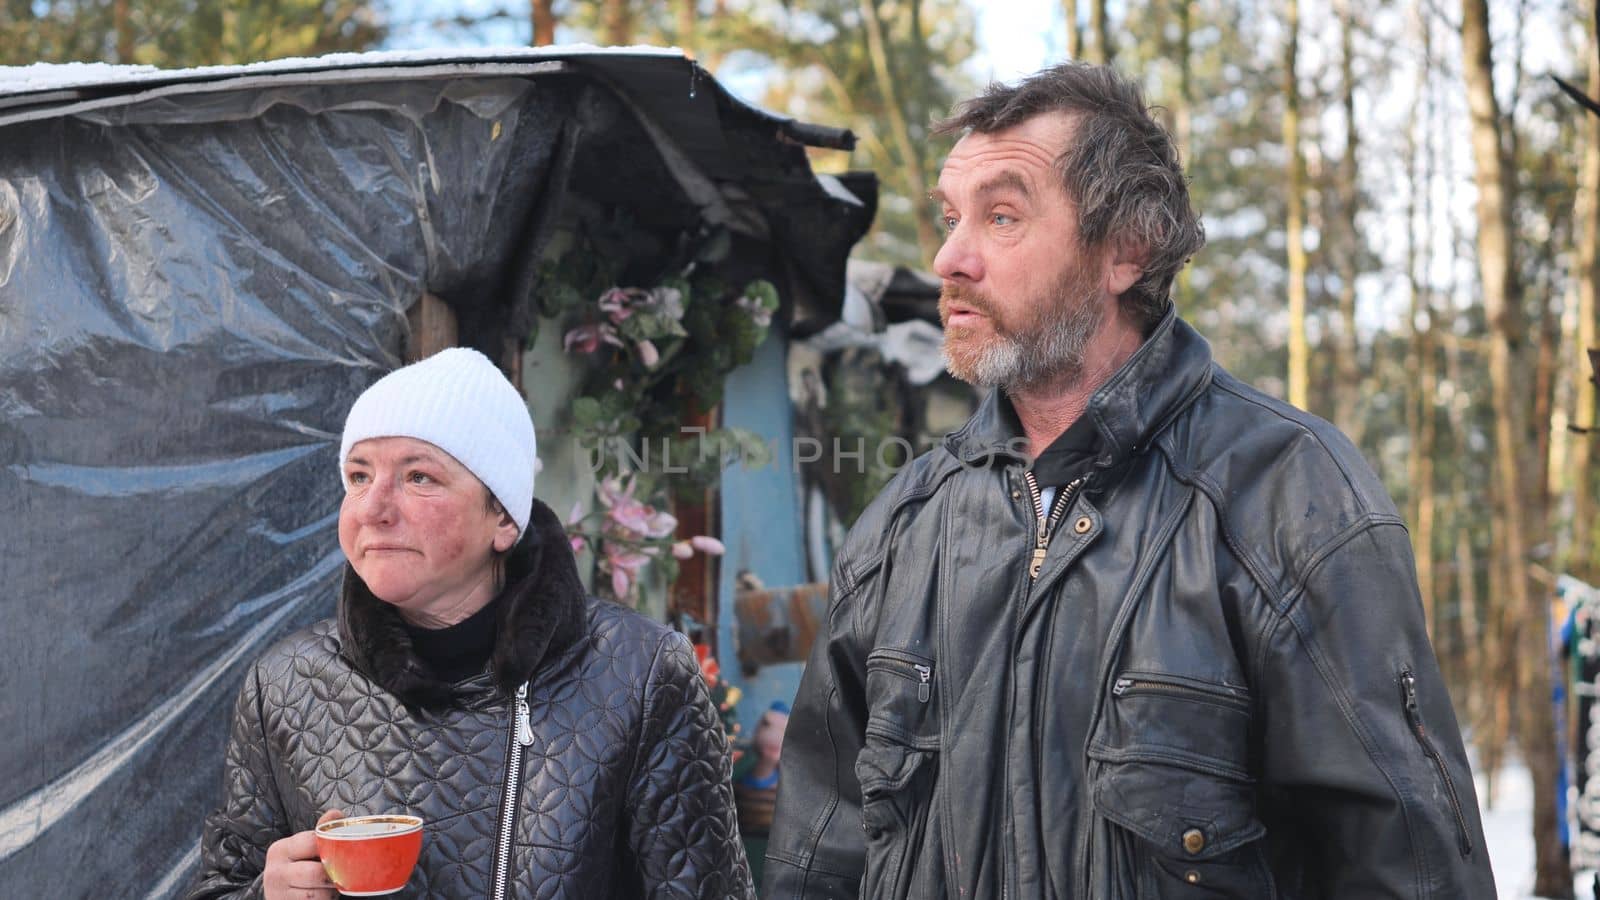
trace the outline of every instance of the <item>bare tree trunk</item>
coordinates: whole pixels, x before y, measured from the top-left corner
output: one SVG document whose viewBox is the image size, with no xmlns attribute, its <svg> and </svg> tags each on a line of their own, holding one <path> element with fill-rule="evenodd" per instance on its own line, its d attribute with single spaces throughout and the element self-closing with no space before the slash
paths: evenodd
<svg viewBox="0 0 1600 900">
<path fill-rule="evenodd" d="M 1518 395 L 1519 371 L 1517 351 L 1524 338 L 1514 254 L 1514 183 L 1505 127 L 1494 92 L 1487 0 L 1463 0 L 1462 26 L 1463 72 L 1467 90 L 1478 193 L 1478 255 L 1485 311 L 1489 327 L 1489 372 L 1495 416 L 1495 480 L 1499 490 L 1503 541 L 1500 547 L 1511 622 L 1515 622 L 1519 744 L 1534 780 L 1535 894 L 1552 898 L 1571 898 L 1572 884 L 1565 851 L 1560 842 L 1556 798 L 1559 757 L 1553 717 L 1545 598 L 1531 585 L 1528 554 L 1543 518 L 1542 484 L 1527 484 L 1543 462 L 1530 458 L 1526 428 L 1527 397 Z"/>
<path fill-rule="evenodd" d="M 1082 40 L 1078 20 L 1078 5 L 1077 0 L 1063 0 L 1063 6 L 1065 30 L 1065 54 L 1068 59 L 1075 60 L 1080 58 Z"/>
<path fill-rule="evenodd" d="M 1437 380 L 1434 351 L 1431 271 L 1432 249 L 1427 237 L 1437 229 L 1429 186 L 1435 181 L 1433 107 L 1429 84 L 1431 73 L 1431 31 L 1424 21 L 1423 42 L 1426 65 L 1420 69 L 1407 146 L 1409 192 L 1407 203 L 1407 271 L 1411 296 L 1410 324 L 1411 352 L 1409 383 L 1416 386 L 1407 407 L 1407 422 L 1412 440 L 1408 467 L 1410 517 L 1419 588 L 1429 633 L 1436 636 L 1438 589 L 1434 551 L 1435 506 L 1434 465 L 1437 425 Z M 1351 316 L 1353 320 L 1353 259 L 1359 237 L 1355 229 L 1354 122 L 1349 47 L 1353 23 L 1349 17 L 1349 1 L 1344 0 L 1341 10 L 1344 21 L 1345 110 L 1350 131 L 1341 171 L 1341 190 L 1348 202 L 1345 224 L 1351 244 L 1343 255 L 1349 263 L 1341 265 L 1341 275 L 1352 280 L 1344 286 L 1352 292 Z M 1348 393 L 1340 386 L 1341 410 Z"/>
<path fill-rule="evenodd" d="M 631 45 L 633 29 L 632 11 L 628 0 L 604 0 L 603 15 L 603 26 L 607 43 L 613 46 Z"/>
<path fill-rule="evenodd" d="M 1580 188 L 1575 206 L 1575 229 L 1579 236 L 1577 244 L 1577 323 L 1572 364 L 1575 368 L 1574 403 L 1571 421 L 1582 428 L 1597 428 L 1597 421 L 1596 388 L 1591 379 L 1587 350 L 1600 347 L 1600 337 L 1597 333 L 1597 317 L 1600 313 L 1600 217 L 1600 117 L 1585 114 L 1583 130 L 1585 143 L 1580 179 Z M 1595 550 L 1595 479 L 1592 471 L 1593 441 L 1600 440 L 1600 434 L 1576 434 L 1569 456 L 1570 488 L 1574 494 L 1572 522 L 1573 568 L 1584 580 L 1593 581 L 1600 572 Z M 1590 97 L 1600 96 L 1600 59 L 1596 59 L 1596 43 L 1591 39 L 1587 91 Z"/>
<path fill-rule="evenodd" d="M 114 0 L 113 9 L 113 17 L 116 51 L 116 62 L 126 64 L 133 62 L 133 51 L 134 39 L 130 19 L 130 0 Z"/>
<path fill-rule="evenodd" d="M 1176 54 L 1178 61 L 1180 82 L 1174 117 L 1174 129 L 1182 164 L 1191 172 L 1196 164 L 1192 156 L 1193 136 L 1193 83 L 1192 60 L 1193 0 L 1178 0 L 1179 30 Z M 1192 269 L 1186 264 L 1178 273 L 1175 283 L 1175 294 L 1179 309 L 1191 309 Z"/>
<path fill-rule="evenodd" d="M 1469 528 L 1459 526 L 1456 533 L 1455 559 L 1457 571 L 1456 583 L 1459 613 L 1462 670 L 1468 678 L 1481 677 L 1482 669 L 1481 631 L 1478 606 L 1475 560 Z M 1473 727 L 1480 721 L 1481 705 L 1478 692 L 1470 690 L 1465 693 L 1465 720 Z M 1461 478 L 1458 486 L 1465 489 L 1465 479 Z"/>
<path fill-rule="evenodd" d="M 687 51 L 691 49 L 694 42 L 696 21 L 698 16 L 698 0 L 678 0 L 676 21 L 677 41 L 682 49 Z"/>
<path fill-rule="evenodd" d="M 1300 108 L 1296 65 L 1298 46 L 1299 16 L 1299 0 L 1287 0 L 1284 90 L 1283 141 L 1288 162 L 1286 234 L 1289 312 L 1289 337 L 1288 402 L 1302 409 L 1309 408 L 1309 350 L 1306 334 L 1306 279 L 1307 259 L 1303 243 L 1305 165 L 1299 142 Z"/>
<path fill-rule="evenodd" d="M 920 202 L 929 194 L 920 147 L 912 140 L 904 108 L 901 103 L 889 62 L 883 25 L 878 13 L 878 0 L 858 0 L 876 81 L 907 178 L 907 183 L 913 202 Z M 915 216 L 919 246 L 924 257 L 931 260 L 938 251 L 941 242 L 929 215 Z"/>
<path fill-rule="evenodd" d="M 533 30 L 532 45 L 537 46 L 549 46 L 554 44 L 556 22 L 553 9 L 554 0 L 531 0 L 531 10 Z"/>
<path fill-rule="evenodd" d="M 1340 334 L 1335 344 L 1335 369 L 1338 379 L 1335 389 L 1335 424 L 1359 447 L 1363 436 L 1363 418 L 1357 413 L 1362 392 L 1358 356 L 1358 339 L 1356 331 L 1356 297 L 1357 257 L 1361 247 L 1361 236 L 1356 224 L 1360 203 L 1356 169 L 1359 142 L 1355 108 L 1355 86 L 1353 68 L 1353 36 L 1355 22 L 1350 0 L 1340 0 L 1341 36 L 1341 84 L 1346 133 L 1344 153 L 1339 166 L 1339 192 L 1342 210 L 1342 229 L 1348 243 L 1338 262 L 1340 286 L 1339 301 Z"/>
<path fill-rule="evenodd" d="M 1098 62 L 1109 65 L 1114 61 L 1115 47 L 1111 37 L 1110 21 L 1107 9 L 1107 0 L 1091 0 L 1091 30 L 1093 31 Z"/>
</svg>

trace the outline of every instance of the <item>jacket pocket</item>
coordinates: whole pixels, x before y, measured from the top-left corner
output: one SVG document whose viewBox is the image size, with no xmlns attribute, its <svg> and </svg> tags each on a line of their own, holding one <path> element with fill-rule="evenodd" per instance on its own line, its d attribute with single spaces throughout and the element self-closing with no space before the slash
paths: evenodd
<svg viewBox="0 0 1600 900">
<path fill-rule="evenodd" d="M 939 770 L 938 718 L 933 690 L 933 661 L 916 653 L 880 648 L 868 655 L 867 670 L 869 711 L 863 747 L 857 757 L 855 771 L 861 791 L 862 826 L 866 837 L 866 857 L 860 896 L 882 899 L 941 896 L 944 890 L 940 844 L 934 814 L 934 789 Z"/>
<path fill-rule="evenodd" d="M 1095 896 L 1144 900 L 1265 900 L 1277 896 L 1263 846 L 1266 830 L 1256 813 L 1255 785 L 1248 768 L 1249 696 L 1245 688 L 1169 674 L 1123 672 L 1114 683 L 1108 709 L 1089 751 L 1089 787 L 1095 815 L 1091 834 Z"/>
<path fill-rule="evenodd" d="M 1456 830 L 1458 852 L 1463 859 L 1472 854 L 1472 844 L 1459 794 L 1443 757 L 1430 736 L 1423 722 L 1418 697 L 1415 676 L 1410 668 L 1404 668 L 1400 680 L 1407 723 L 1420 748 L 1437 774 L 1444 791 L 1444 797 L 1449 806 Z"/>
</svg>

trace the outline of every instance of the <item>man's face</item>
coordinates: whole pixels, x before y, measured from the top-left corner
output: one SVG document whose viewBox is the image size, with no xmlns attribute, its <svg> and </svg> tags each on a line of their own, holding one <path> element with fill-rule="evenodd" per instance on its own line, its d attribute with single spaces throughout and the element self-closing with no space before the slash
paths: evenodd
<svg viewBox="0 0 1600 900">
<path fill-rule="evenodd" d="M 467 597 L 493 598 L 494 554 L 509 549 L 516 541 L 517 527 L 506 513 L 488 508 L 486 487 L 452 456 L 430 443 L 406 437 L 389 437 L 364 440 L 351 447 L 344 468 L 346 491 L 339 513 L 340 547 L 369 590 L 380 599 L 399 608 L 408 620 L 425 622 L 446 616 Z"/>
<path fill-rule="evenodd" d="M 1055 112 L 1035 117 L 1007 130 L 986 134 L 972 133 L 960 139 L 947 159 L 936 192 L 948 236 L 933 265 L 942 280 L 940 307 L 950 371 L 959 378 L 981 386 L 1027 388 L 1077 378 L 1086 348 L 1099 330 L 1114 300 L 1105 289 L 1104 254 L 1079 248 L 1075 206 L 1062 185 L 1053 164 L 1071 138 L 1072 118 Z"/>
</svg>

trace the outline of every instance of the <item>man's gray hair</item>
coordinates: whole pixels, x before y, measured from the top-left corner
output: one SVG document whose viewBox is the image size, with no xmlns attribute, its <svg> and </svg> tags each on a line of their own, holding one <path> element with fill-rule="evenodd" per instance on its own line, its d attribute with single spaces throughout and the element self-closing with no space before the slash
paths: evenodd
<svg viewBox="0 0 1600 900">
<path fill-rule="evenodd" d="M 958 105 L 951 117 L 935 125 L 938 134 L 989 133 L 1004 130 L 1044 113 L 1065 112 L 1075 117 L 1074 137 L 1056 160 L 1056 168 L 1078 211 L 1079 240 L 1084 247 L 1119 245 L 1144 251 L 1143 274 L 1122 298 L 1125 313 L 1146 329 L 1164 314 L 1170 303 L 1170 288 L 1177 273 L 1205 243 L 1204 230 L 1190 202 L 1187 183 L 1172 135 L 1151 116 L 1139 87 L 1109 67 L 1069 61 L 1040 71 L 1011 86 L 993 82 L 982 94 Z"/>
</svg>

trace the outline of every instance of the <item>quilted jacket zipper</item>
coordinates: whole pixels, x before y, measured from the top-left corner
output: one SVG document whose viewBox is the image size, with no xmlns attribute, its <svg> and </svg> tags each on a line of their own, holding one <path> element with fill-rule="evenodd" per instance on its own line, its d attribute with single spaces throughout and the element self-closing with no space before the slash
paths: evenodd
<svg viewBox="0 0 1600 900">
<path fill-rule="evenodd" d="M 1457 792 L 1446 768 L 1445 762 L 1428 735 L 1421 719 L 1416 688 L 1416 679 L 1408 667 L 1401 674 L 1406 714 L 1413 732 L 1424 752 L 1434 763 L 1446 789 L 1446 794 L 1454 814 L 1458 832 L 1460 854 L 1464 858 L 1470 855 L 1472 848 L 1467 827 Z"/>
<path fill-rule="evenodd" d="M 512 726 L 513 734 L 510 742 L 496 847 L 491 897 L 495 900 L 503 900 L 507 895 L 515 822 L 519 801 L 523 748 L 531 744 L 533 740 L 526 697 L 529 686 L 525 682 L 516 691 Z"/>
</svg>

